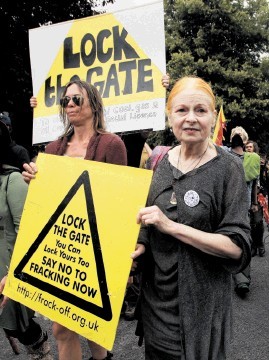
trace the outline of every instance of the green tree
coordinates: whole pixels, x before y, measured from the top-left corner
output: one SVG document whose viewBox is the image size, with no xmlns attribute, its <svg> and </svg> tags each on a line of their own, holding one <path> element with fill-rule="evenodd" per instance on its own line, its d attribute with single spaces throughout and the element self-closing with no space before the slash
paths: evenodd
<svg viewBox="0 0 269 360">
<path fill-rule="evenodd" d="M 178 78 L 184 75 L 194 74 L 203 78 L 211 83 L 217 98 L 217 107 L 223 104 L 225 116 L 228 121 L 226 139 L 229 139 L 229 133 L 234 126 L 243 126 L 249 134 L 250 138 L 257 140 L 263 150 L 269 151 L 268 135 L 269 111 L 268 86 L 269 58 L 261 58 L 262 55 L 269 52 L 269 4 L 267 0 L 165 0 L 165 20 L 166 38 L 167 70 L 171 77 L 172 83 Z M 159 136 L 154 135 L 154 141 L 167 143 L 166 139 Z"/>
</svg>

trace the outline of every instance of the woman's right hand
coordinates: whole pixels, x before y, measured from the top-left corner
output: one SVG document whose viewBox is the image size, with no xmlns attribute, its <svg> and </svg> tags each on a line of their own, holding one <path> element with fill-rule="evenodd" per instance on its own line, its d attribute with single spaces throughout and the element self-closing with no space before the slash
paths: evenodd
<svg viewBox="0 0 269 360">
<path fill-rule="evenodd" d="M 22 177 L 23 175 L 24 180 L 26 183 L 30 183 L 30 181 L 36 177 L 35 174 L 36 174 L 38 170 L 37 169 L 36 163 L 32 162 L 31 161 L 28 165 L 27 163 L 23 164 L 23 168 L 26 170 L 22 172 Z"/>
<path fill-rule="evenodd" d="M 37 106 L 37 98 L 34 96 L 33 95 L 30 99 L 30 106 L 34 108 Z"/>
</svg>

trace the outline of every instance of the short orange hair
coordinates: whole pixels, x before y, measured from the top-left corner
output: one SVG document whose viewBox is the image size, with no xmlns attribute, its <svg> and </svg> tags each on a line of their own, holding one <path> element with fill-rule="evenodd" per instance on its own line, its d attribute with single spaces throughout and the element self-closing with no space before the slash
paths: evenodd
<svg viewBox="0 0 269 360">
<path fill-rule="evenodd" d="M 194 76 L 184 76 L 175 83 L 170 93 L 167 101 L 166 110 L 168 115 L 170 114 L 172 105 L 172 101 L 175 96 L 182 91 L 190 88 L 191 89 L 199 90 L 204 92 L 205 93 L 210 96 L 212 109 L 214 112 L 216 106 L 215 101 L 215 96 L 210 85 L 204 80 L 201 78 Z"/>
</svg>

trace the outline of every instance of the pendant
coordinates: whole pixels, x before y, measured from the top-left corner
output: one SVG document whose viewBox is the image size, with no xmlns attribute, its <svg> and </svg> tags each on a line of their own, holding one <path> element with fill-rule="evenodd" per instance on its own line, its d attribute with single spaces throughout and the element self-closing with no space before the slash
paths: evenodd
<svg viewBox="0 0 269 360">
<path fill-rule="evenodd" d="M 194 207 L 198 204 L 200 200 L 199 196 L 197 192 L 193 190 L 190 190 L 186 192 L 184 196 L 184 201 L 186 205 L 190 207 Z"/>
<path fill-rule="evenodd" d="M 174 191 L 173 190 L 170 200 L 170 204 L 175 205 L 177 205 L 177 201 L 176 196 Z"/>
</svg>

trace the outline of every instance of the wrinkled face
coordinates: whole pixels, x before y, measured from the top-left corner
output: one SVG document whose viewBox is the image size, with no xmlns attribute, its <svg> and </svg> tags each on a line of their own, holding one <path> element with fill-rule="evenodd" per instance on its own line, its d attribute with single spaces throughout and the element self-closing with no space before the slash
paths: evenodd
<svg viewBox="0 0 269 360">
<path fill-rule="evenodd" d="M 254 152 L 254 147 L 253 143 L 249 143 L 247 144 L 246 144 L 245 148 L 246 152 Z"/>
<path fill-rule="evenodd" d="M 88 98 L 87 93 L 85 89 L 81 90 L 76 84 L 72 84 L 67 88 L 65 96 L 70 98 L 70 101 L 66 103 L 65 111 L 69 120 L 71 124 L 77 124 L 75 125 L 86 124 L 84 123 L 92 119 L 93 115 L 91 107 L 90 107 Z M 73 100 L 72 98 L 77 95 L 77 97 Z M 81 98 L 78 102 L 76 98 Z"/>
<path fill-rule="evenodd" d="M 172 129 L 177 140 L 187 143 L 196 143 L 205 141 L 210 136 L 212 127 L 215 125 L 216 113 L 212 106 L 212 102 L 210 96 L 204 92 L 199 90 L 186 89 L 177 94 L 173 99 L 171 105 L 171 112 L 169 118 Z"/>
</svg>

